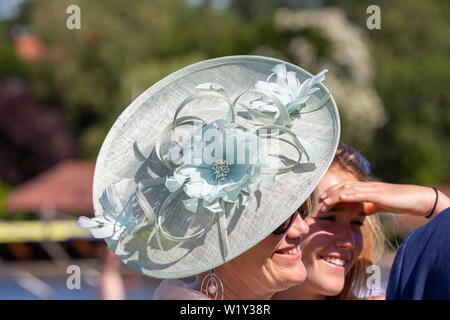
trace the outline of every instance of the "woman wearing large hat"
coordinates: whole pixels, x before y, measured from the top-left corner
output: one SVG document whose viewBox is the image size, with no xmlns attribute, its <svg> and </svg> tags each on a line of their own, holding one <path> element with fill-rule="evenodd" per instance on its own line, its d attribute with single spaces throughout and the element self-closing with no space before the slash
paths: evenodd
<svg viewBox="0 0 450 320">
<path fill-rule="evenodd" d="M 164 280 L 154 298 L 179 299 L 222 298 L 231 299 L 269 299 L 274 293 L 304 281 L 306 274 L 301 258 L 299 243 L 308 229 L 302 218 L 312 211 L 316 201 L 314 191 L 331 162 L 337 147 L 340 129 L 337 108 L 328 90 L 321 84 L 326 70 L 315 76 L 292 64 L 271 58 L 255 56 L 232 56 L 203 61 L 179 70 L 160 81 L 139 96 L 119 117 L 106 137 L 97 160 L 94 177 L 93 197 L 96 216 L 92 219 L 81 217 L 78 225 L 89 229 L 95 237 L 104 238 L 109 246 L 124 263 L 149 276 L 166 279 L 177 279 L 197 275 L 197 282 L 189 285 L 179 280 Z"/>
</svg>

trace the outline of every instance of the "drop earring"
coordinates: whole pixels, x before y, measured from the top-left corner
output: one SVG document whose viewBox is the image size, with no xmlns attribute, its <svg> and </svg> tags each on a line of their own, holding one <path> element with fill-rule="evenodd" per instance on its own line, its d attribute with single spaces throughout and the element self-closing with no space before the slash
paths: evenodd
<svg viewBox="0 0 450 320">
<path fill-rule="evenodd" d="M 219 300 L 217 299 L 223 300 L 223 290 L 224 292 L 223 284 L 219 276 L 214 273 L 214 269 L 212 269 L 210 273 L 206 276 L 204 278 L 201 283 L 201 287 L 200 289 L 203 294 L 204 294 L 209 298 L 210 298 L 214 300 Z"/>
</svg>

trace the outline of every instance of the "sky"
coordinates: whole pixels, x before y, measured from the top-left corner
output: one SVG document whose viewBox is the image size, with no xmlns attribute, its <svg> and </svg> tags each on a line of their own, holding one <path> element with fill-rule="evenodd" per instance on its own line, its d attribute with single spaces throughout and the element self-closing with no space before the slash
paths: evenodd
<svg viewBox="0 0 450 320">
<path fill-rule="evenodd" d="M 20 5 L 24 2 L 29 0 L 1 0 L 0 3 L 0 21 L 10 20 L 10 19 L 14 18 L 18 14 Z"/>
</svg>

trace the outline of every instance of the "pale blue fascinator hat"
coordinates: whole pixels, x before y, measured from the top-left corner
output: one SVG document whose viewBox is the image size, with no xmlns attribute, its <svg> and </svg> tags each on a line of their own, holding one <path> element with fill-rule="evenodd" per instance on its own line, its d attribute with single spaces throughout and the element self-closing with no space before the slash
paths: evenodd
<svg viewBox="0 0 450 320">
<path fill-rule="evenodd" d="M 251 248 L 270 234 L 299 208 L 316 187 L 331 163 L 339 141 L 340 127 L 336 105 L 329 91 L 321 82 L 325 77 L 325 70 L 314 76 L 293 64 L 262 56 L 231 56 L 203 61 L 186 67 L 166 77 L 145 91 L 124 110 L 107 135 L 97 159 L 93 184 L 94 218 L 80 217 L 78 225 L 91 231 L 94 237 L 104 238 L 110 248 L 127 265 L 147 275 L 158 278 L 179 278 L 191 276 L 214 268 L 236 257 Z"/>
</svg>

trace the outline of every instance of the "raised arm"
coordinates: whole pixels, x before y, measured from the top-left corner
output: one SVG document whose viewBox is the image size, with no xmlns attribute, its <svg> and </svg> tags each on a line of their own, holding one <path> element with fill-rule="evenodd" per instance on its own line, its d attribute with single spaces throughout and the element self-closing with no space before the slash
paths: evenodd
<svg viewBox="0 0 450 320">
<path fill-rule="evenodd" d="M 440 191 L 436 189 L 437 193 L 433 188 L 415 185 L 394 184 L 379 182 L 348 182 L 333 186 L 320 195 L 321 203 L 319 209 L 325 211 L 332 207 L 339 202 L 364 202 L 364 209 L 367 215 L 382 211 L 396 213 L 406 213 L 418 216 L 429 216 L 434 206 L 434 210 L 431 218 L 450 206 L 450 198 Z"/>
</svg>

